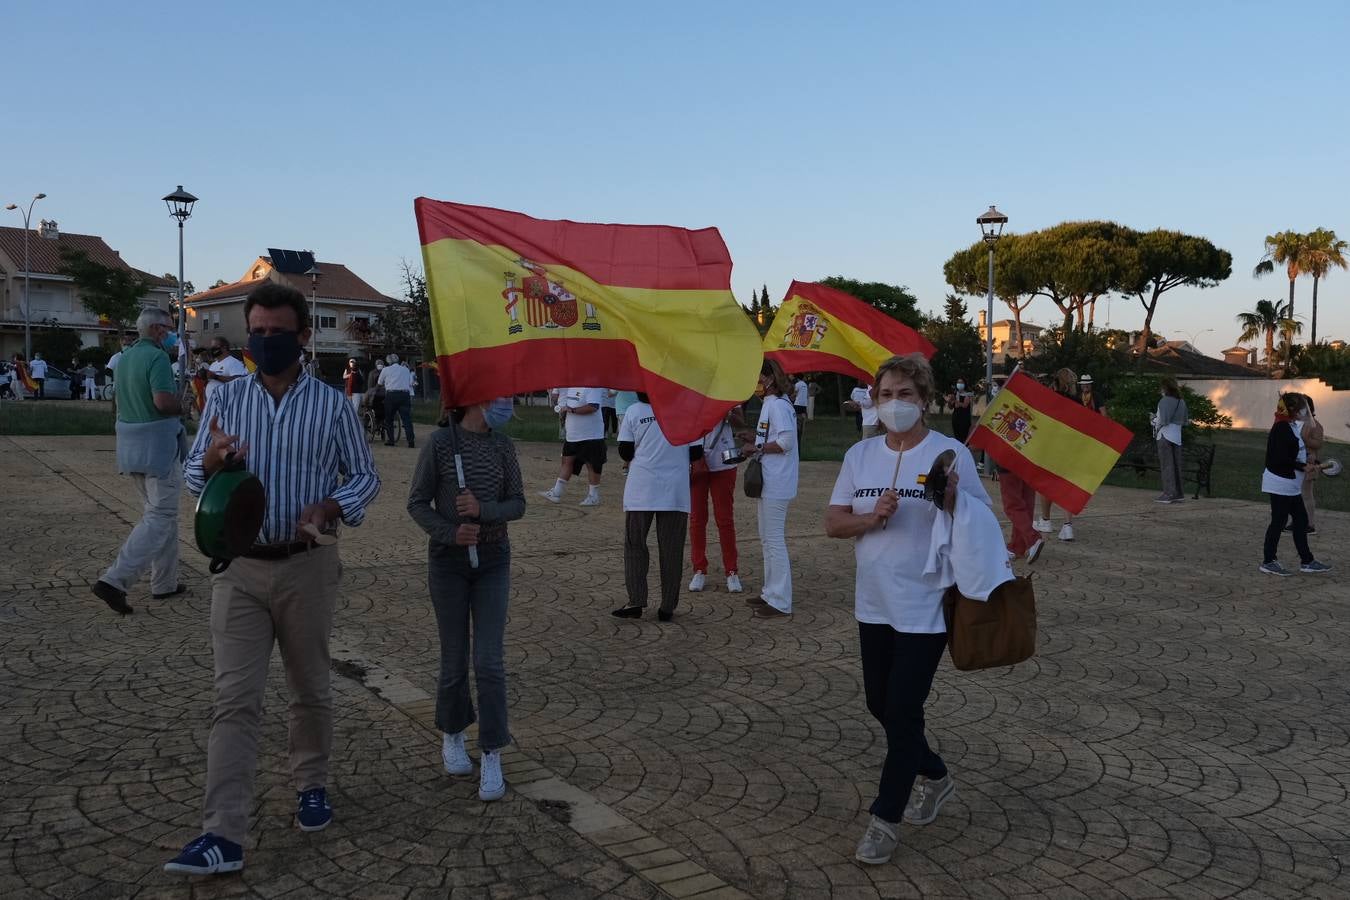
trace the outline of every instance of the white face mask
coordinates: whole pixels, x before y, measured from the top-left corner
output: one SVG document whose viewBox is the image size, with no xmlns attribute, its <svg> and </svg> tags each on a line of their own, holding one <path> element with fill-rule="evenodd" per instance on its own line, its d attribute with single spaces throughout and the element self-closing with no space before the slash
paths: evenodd
<svg viewBox="0 0 1350 900">
<path fill-rule="evenodd" d="M 959 382 L 955 385 L 958 391 L 962 391 L 965 389 L 965 385 L 963 382 Z"/>
<path fill-rule="evenodd" d="M 909 431 L 920 419 L 922 411 L 918 405 L 903 400 L 893 399 L 878 406 L 877 413 L 879 421 L 890 431 L 900 433 Z"/>
</svg>

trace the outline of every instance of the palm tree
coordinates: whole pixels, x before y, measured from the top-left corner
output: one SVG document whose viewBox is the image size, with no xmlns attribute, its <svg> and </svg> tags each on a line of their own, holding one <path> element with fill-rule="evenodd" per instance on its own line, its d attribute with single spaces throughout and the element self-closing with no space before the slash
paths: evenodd
<svg viewBox="0 0 1350 900">
<path fill-rule="evenodd" d="M 1275 349 L 1275 336 L 1277 332 L 1289 335 L 1301 332 L 1303 326 L 1291 317 L 1291 304 L 1283 304 L 1263 299 L 1258 301 L 1253 311 L 1238 314 L 1236 320 L 1243 330 L 1238 339 L 1238 343 L 1249 341 L 1264 335 L 1266 348 L 1266 363 L 1268 370 L 1273 369 Z"/>
<path fill-rule="evenodd" d="M 1302 267 L 1308 242 L 1308 235 L 1292 231 L 1282 231 L 1264 238 L 1265 255 L 1253 270 L 1254 277 L 1260 277 L 1274 272 L 1276 264 L 1285 266 L 1289 281 L 1288 318 L 1294 319 L 1294 303 L 1295 281 L 1298 276 L 1306 273 Z"/>
<path fill-rule="evenodd" d="M 1312 275 L 1314 280 L 1312 300 L 1311 343 L 1315 345 L 1317 340 L 1318 288 L 1320 279 L 1324 277 L 1334 268 L 1347 269 L 1350 265 L 1345 255 L 1350 246 L 1345 240 L 1337 238 L 1334 230 L 1319 228 L 1305 236 L 1307 240 L 1299 264 L 1300 271 Z"/>
</svg>

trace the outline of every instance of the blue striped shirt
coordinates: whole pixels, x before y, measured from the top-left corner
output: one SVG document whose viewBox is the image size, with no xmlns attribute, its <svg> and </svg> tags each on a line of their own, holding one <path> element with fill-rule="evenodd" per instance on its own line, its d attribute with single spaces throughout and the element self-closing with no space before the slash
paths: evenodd
<svg viewBox="0 0 1350 900">
<path fill-rule="evenodd" d="M 211 442 L 210 421 L 218 416 L 220 428 L 247 444 L 246 468 L 262 481 L 268 505 L 258 543 L 284 543 L 296 540 L 298 523 L 304 506 L 331 498 L 340 505 L 344 524 L 355 526 L 363 521 L 366 508 L 380 492 L 380 481 L 366 440 L 350 401 L 339 391 L 303 373 L 277 404 L 255 375 L 221 384 L 208 399 L 193 446 L 184 465 L 184 479 L 190 493 L 200 495 L 207 481 L 202 459 Z"/>
</svg>

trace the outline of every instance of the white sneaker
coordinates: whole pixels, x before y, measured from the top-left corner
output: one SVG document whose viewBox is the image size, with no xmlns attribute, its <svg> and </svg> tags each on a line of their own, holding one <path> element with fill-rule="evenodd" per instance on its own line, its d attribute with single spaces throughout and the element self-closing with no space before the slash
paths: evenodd
<svg viewBox="0 0 1350 900">
<path fill-rule="evenodd" d="M 740 579 L 736 573 L 730 573 L 727 577 L 727 591 L 730 593 L 741 593 L 743 589 Z"/>
<path fill-rule="evenodd" d="M 503 797 L 506 791 L 506 786 L 501 769 L 500 751 L 487 751 L 482 753 L 479 796 L 482 801 L 488 802 L 497 800 Z"/>
<path fill-rule="evenodd" d="M 1071 524 L 1066 523 L 1059 532 L 1059 540 L 1068 542 L 1074 540 L 1074 532 Z"/>
<path fill-rule="evenodd" d="M 1049 533 L 1053 531 L 1053 523 L 1047 518 L 1038 518 L 1034 520 L 1033 525 L 1034 530 L 1044 533 Z"/>
<path fill-rule="evenodd" d="M 561 495 L 551 490 L 539 492 L 539 496 L 540 496 L 552 503 L 557 504 L 561 502 Z"/>
<path fill-rule="evenodd" d="M 1028 550 L 1026 554 L 1026 560 L 1029 565 L 1036 561 L 1044 547 L 1044 539 L 1038 539 Z"/>
<path fill-rule="evenodd" d="M 443 734 L 442 760 L 446 772 L 451 775 L 469 775 L 473 773 L 474 769 L 473 763 L 465 747 L 464 733 L 455 734 Z"/>
<path fill-rule="evenodd" d="M 872 815 L 864 836 L 856 848 L 855 859 L 860 862 L 871 865 L 880 865 L 889 862 L 898 844 L 898 832 L 896 826 Z"/>
<path fill-rule="evenodd" d="M 589 495 L 578 504 L 582 507 L 596 507 L 602 504 L 598 494 L 587 494 Z"/>
<path fill-rule="evenodd" d="M 706 583 L 706 575 L 702 572 L 696 572 L 693 576 L 687 589 L 691 592 L 700 592 L 704 590 Z"/>
</svg>

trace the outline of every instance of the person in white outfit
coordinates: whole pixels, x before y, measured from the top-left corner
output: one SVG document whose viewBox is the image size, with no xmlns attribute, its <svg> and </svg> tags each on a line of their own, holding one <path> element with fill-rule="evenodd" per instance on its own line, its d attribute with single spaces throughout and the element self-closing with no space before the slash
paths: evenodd
<svg viewBox="0 0 1350 900">
<path fill-rule="evenodd" d="M 763 491 L 757 502 L 759 531 L 763 555 L 763 585 L 760 598 L 747 598 L 747 603 L 753 607 L 755 619 L 768 620 L 789 617 L 793 611 L 792 576 L 785 535 L 786 520 L 789 504 L 797 494 L 799 470 L 796 413 L 790 400 L 792 384 L 776 360 L 766 359 L 763 363 L 756 393 L 763 400 L 756 431 L 742 433 L 744 457 L 760 453 L 764 479 Z"/>
<path fill-rule="evenodd" d="M 855 616 L 859 624 L 860 649 L 867 708 L 886 731 L 887 752 L 868 827 L 855 855 L 858 862 L 885 864 L 896 849 L 900 821 L 923 826 L 933 821 L 943 803 L 954 793 L 954 783 L 941 757 L 930 748 L 924 736 L 924 706 L 947 641 L 942 605 L 944 582 L 941 574 L 924 574 L 938 508 L 925 497 L 924 482 L 938 456 L 949 449 L 955 456 L 943 501 L 945 510 L 954 510 L 958 488 L 977 502 L 992 506 L 968 450 L 957 440 L 927 428 L 922 416 L 935 394 L 932 371 L 922 356 L 891 357 L 876 374 L 874 395 L 883 435 L 863 440 L 849 449 L 831 495 L 824 526 L 828 537 L 854 540 L 856 561 Z M 993 548 L 1004 565 L 1001 539 Z"/>
</svg>

